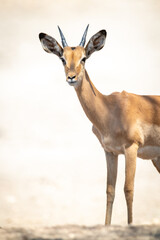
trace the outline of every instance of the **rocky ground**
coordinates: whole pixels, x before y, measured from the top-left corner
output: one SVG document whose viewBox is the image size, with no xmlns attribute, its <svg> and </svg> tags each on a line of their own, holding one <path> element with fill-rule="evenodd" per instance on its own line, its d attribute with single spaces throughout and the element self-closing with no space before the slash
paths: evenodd
<svg viewBox="0 0 160 240">
<path fill-rule="evenodd" d="M 45 227 L 40 229 L 36 228 L 35 229 L 15 228 L 0 228 L 0 240 L 67 240 L 71 239 L 78 240 L 102 240 L 106 239 L 111 240 L 136 240 L 134 239 L 143 240 L 160 240 L 160 225 L 152 225 L 130 226 L 115 226 L 105 227 L 100 225 L 89 227 L 85 226 L 71 225 L 65 225 L 63 226 Z"/>
</svg>

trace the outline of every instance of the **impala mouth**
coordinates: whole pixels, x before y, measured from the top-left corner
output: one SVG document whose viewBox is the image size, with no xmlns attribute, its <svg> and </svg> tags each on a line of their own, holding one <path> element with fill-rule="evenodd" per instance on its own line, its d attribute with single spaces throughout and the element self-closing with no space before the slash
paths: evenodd
<svg viewBox="0 0 160 240">
<path fill-rule="evenodd" d="M 77 82 L 77 80 L 71 79 L 67 79 L 68 84 L 72 86 L 74 86 Z"/>
</svg>

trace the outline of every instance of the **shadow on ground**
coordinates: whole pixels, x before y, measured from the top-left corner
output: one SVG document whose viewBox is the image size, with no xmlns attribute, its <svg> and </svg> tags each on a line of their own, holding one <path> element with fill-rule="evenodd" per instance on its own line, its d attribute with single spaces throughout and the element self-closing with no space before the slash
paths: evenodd
<svg viewBox="0 0 160 240">
<path fill-rule="evenodd" d="M 74 225 L 65 225 L 63 226 L 59 226 L 39 228 L 30 229 L 16 228 L 0 228 L 0 239 L 3 240 L 67 240 L 71 239 L 78 240 L 105 240 L 103 239 L 112 240 L 131 240 L 136 239 L 151 240 L 160 240 L 160 225 L 149 225 L 122 227 L 124 226 L 114 226 L 106 227 L 98 225 L 96 226 L 90 227 Z"/>
</svg>

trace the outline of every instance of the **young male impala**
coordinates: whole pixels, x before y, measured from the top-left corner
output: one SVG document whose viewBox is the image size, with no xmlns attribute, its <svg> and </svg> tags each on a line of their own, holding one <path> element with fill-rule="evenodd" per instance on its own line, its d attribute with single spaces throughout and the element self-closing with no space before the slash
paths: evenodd
<svg viewBox="0 0 160 240">
<path fill-rule="evenodd" d="M 108 225 L 111 223 L 112 207 L 115 195 L 115 189 L 117 174 L 117 162 L 119 154 L 125 154 L 125 180 L 124 191 L 127 205 L 128 215 L 128 224 L 132 223 L 132 207 L 134 187 L 134 181 L 136 166 L 136 160 L 137 156 L 143 159 L 151 159 L 158 172 L 160 173 L 160 96 L 142 96 L 129 93 L 124 91 L 120 93 L 116 92 L 109 95 L 103 95 L 97 90 L 91 81 L 85 68 L 85 61 L 90 57 L 92 53 L 103 48 L 107 34 L 104 29 L 93 35 L 85 47 L 86 36 L 89 27 L 87 26 L 81 41 L 77 47 L 69 47 L 60 28 L 59 28 L 63 49 L 56 40 L 47 34 L 41 33 L 39 35 L 40 40 L 43 47 L 46 52 L 56 54 L 61 60 L 64 66 L 66 77 L 68 84 L 74 87 L 80 102 L 85 113 L 93 125 L 92 131 L 97 137 L 105 152 L 107 164 L 107 204 L 105 224 Z"/>
</svg>

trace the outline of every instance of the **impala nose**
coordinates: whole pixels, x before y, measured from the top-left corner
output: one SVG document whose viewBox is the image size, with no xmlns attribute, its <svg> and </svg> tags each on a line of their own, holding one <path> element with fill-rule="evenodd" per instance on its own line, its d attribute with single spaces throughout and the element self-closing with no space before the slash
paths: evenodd
<svg viewBox="0 0 160 240">
<path fill-rule="evenodd" d="M 69 84 L 75 83 L 76 82 L 75 77 L 76 79 L 76 75 L 72 76 L 68 76 L 67 80 Z"/>
<path fill-rule="evenodd" d="M 71 81 L 75 79 L 76 76 L 75 75 L 73 76 L 68 76 L 68 80 L 72 80 Z"/>
</svg>

